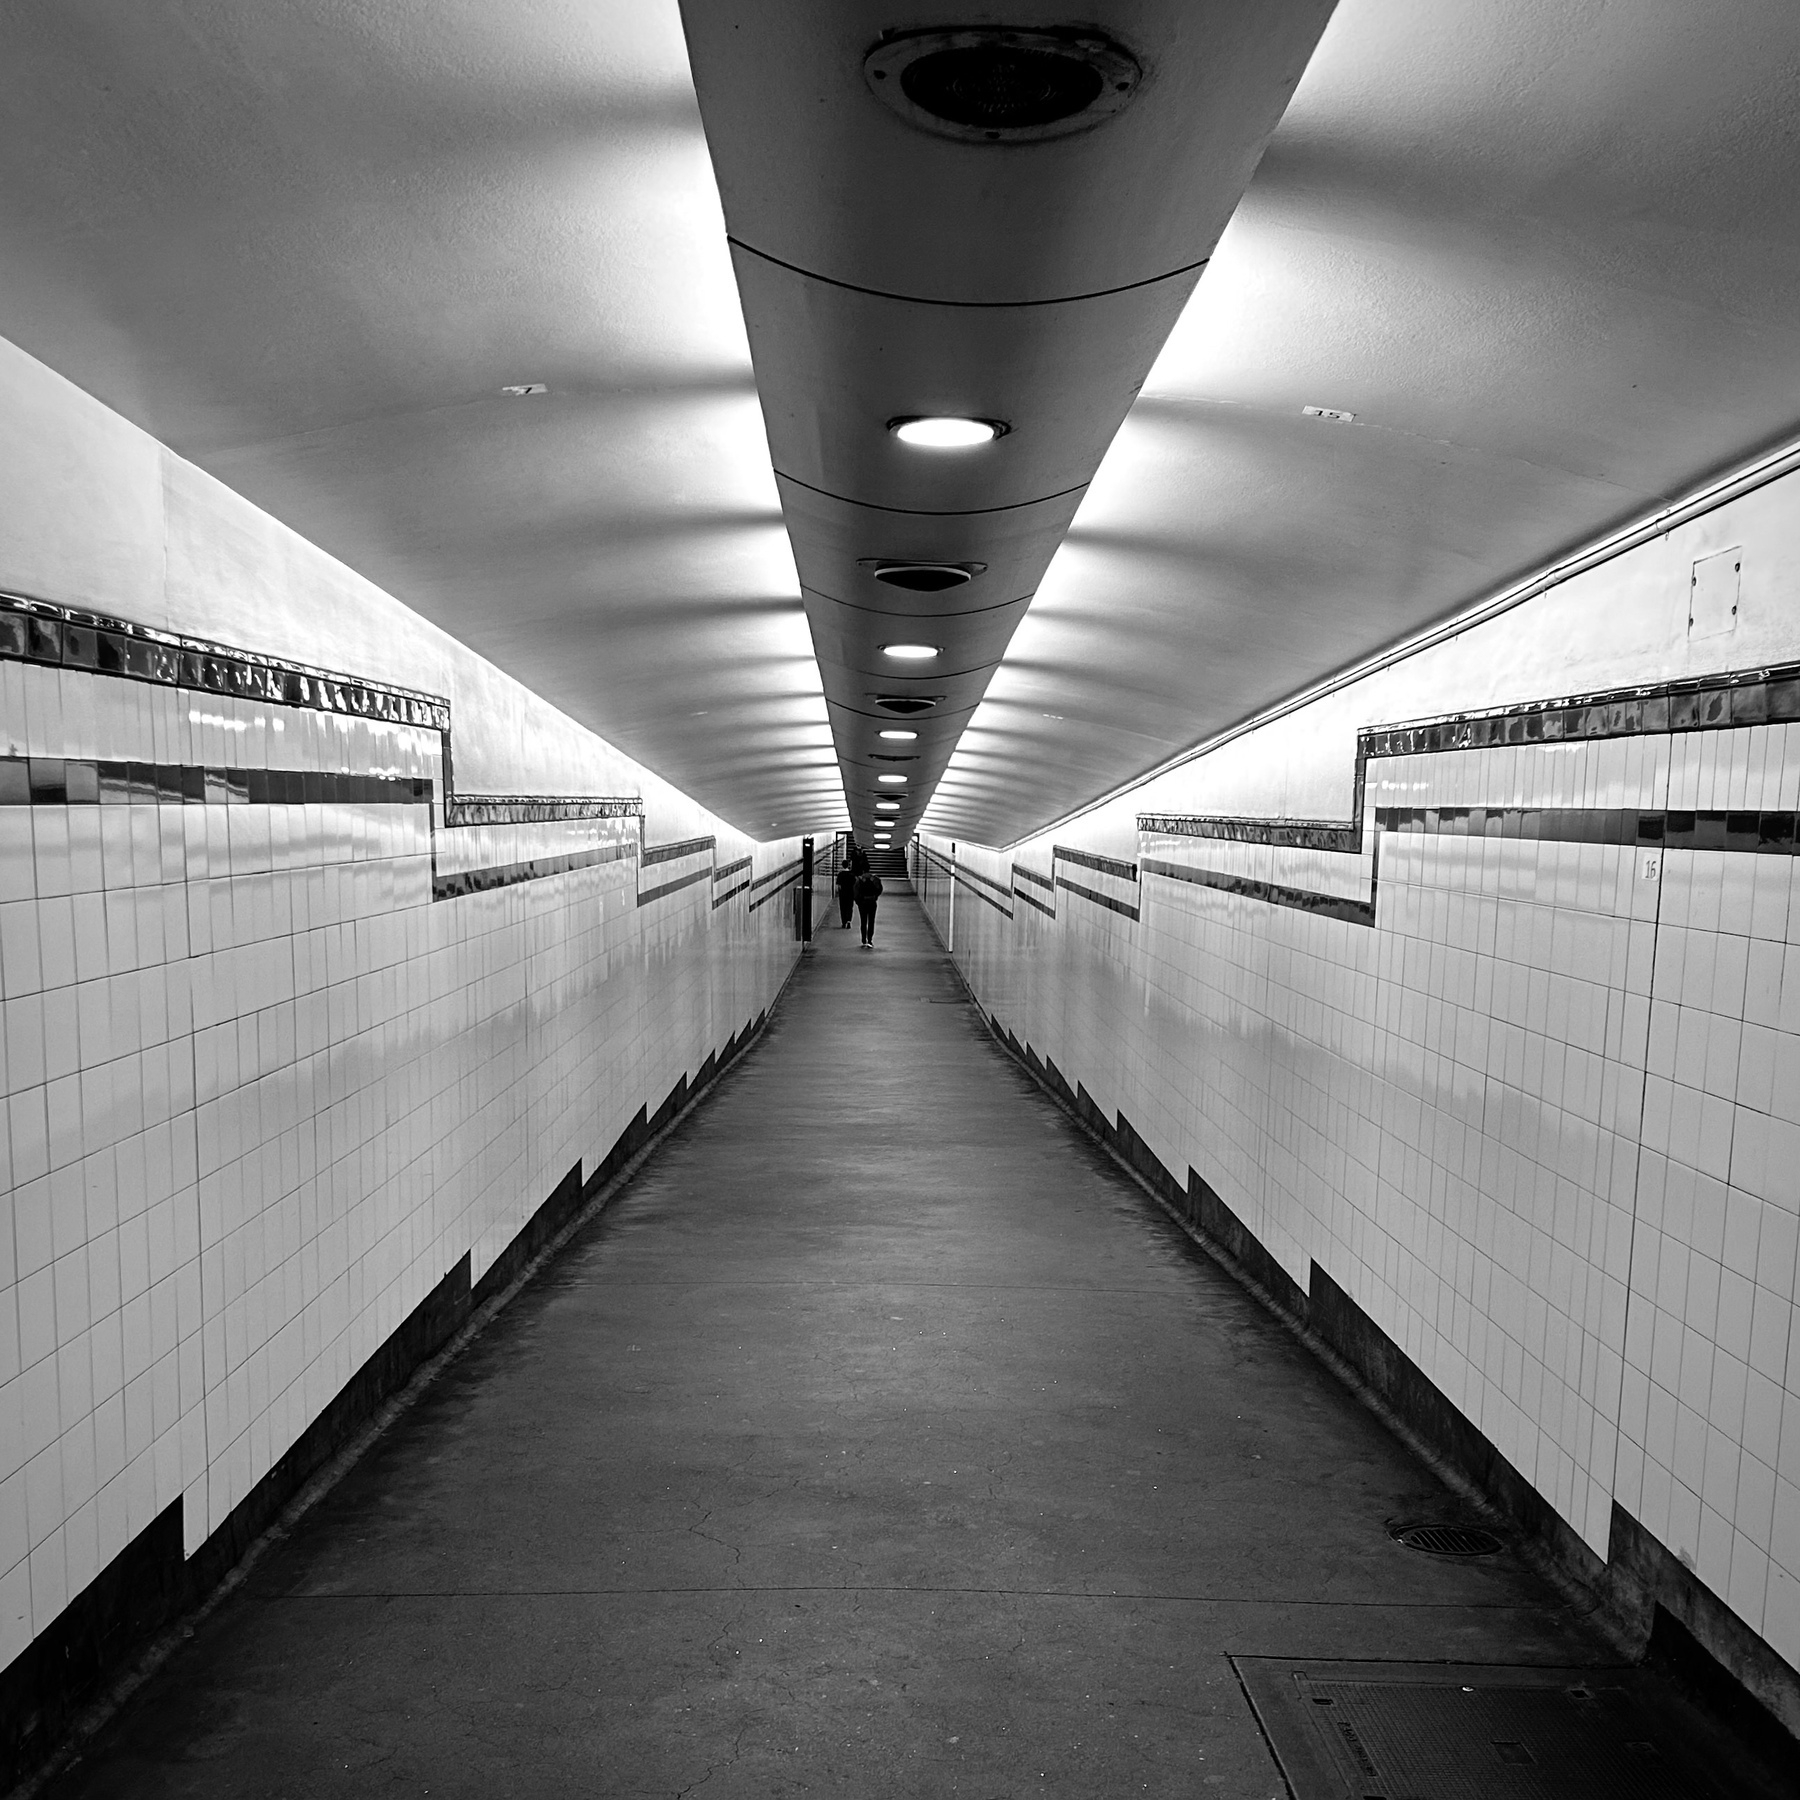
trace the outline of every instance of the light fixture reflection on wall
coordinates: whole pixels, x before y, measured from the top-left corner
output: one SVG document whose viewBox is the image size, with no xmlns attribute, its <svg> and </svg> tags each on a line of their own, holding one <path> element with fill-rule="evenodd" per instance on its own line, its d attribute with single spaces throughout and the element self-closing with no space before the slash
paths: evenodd
<svg viewBox="0 0 1800 1800">
<path fill-rule="evenodd" d="M 896 660 L 915 661 L 935 659 L 940 653 L 939 647 L 930 645 L 910 643 L 881 645 L 882 652 L 888 657 Z"/>
<path fill-rule="evenodd" d="M 891 741 L 913 741 L 917 739 L 918 735 L 917 731 L 898 729 L 884 729 L 877 734 L 881 739 Z"/>
<path fill-rule="evenodd" d="M 1010 428 L 1002 421 L 956 416 L 903 416 L 888 421 L 888 430 L 900 441 L 912 447 L 932 449 L 965 449 L 987 444 L 1006 434 Z"/>
</svg>

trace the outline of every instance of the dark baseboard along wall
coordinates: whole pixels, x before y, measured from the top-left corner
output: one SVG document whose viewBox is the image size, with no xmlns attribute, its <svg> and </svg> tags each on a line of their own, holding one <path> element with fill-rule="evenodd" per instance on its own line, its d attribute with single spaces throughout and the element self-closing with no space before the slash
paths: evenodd
<svg viewBox="0 0 1800 1800">
<path fill-rule="evenodd" d="M 1136 1173 L 1171 1214 L 1263 1302 L 1348 1368 L 1415 1442 L 1481 1494 L 1560 1570 L 1597 1599 L 1596 1619 L 1627 1654 L 1660 1663 L 1701 1692 L 1743 1735 L 1791 1758 L 1800 1732 L 1800 1676 L 1731 1612 L 1692 1572 L 1615 1501 L 1612 1512 L 1610 1560 L 1602 1562 L 1538 1492 L 1359 1305 L 1314 1261 L 1304 1291 L 1196 1170 L 1189 1167 L 1185 1183 L 1176 1180 L 1122 1113 L 1110 1119 L 1085 1091 L 988 1013 L 970 992 L 991 1033 L 1083 1127 Z"/>
<path fill-rule="evenodd" d="M 653 1113 L 643 1106 L 592 1172 L 578 1159 L 482 1277 L 473 1284 L 466 1252 L 191 1558 L 185 1556 L 181 1500 L 159 1514 L 0 1676 L 0 1793 L 37 1769 L 69 1734 L 82 1711 L 166 1628 L 207 1599 L 311 1477 L 479 1311 L 516 1281 L 540 1252 L 621 1174 L 628 1164 L 737 1058 L 767 1024 L 766 1008 L 688 1077 L 684 1075 Z"/>
</svg>

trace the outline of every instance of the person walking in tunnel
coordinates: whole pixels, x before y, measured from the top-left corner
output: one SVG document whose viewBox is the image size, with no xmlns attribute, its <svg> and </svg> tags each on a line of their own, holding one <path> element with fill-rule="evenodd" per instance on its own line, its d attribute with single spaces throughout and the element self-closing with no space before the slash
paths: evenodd
<svg viewBox="0 0 1800 1800">
<path fill-rule="evenodd" d="M 853 912 L 856 873 L 851 860 L 847 857 L 840 866 L 835 877 L 836 892 L 840 908 L 842 929 L 849 929 Z"/>
<path fill-rule="evenodd" d="M 884 887 L 880 878 L 869 869 L 865 858 L 861 870 L 855 878 L 854 896 L 861 923 L 861 947 L 872 948 L 877 904 Z"/>
</svg>

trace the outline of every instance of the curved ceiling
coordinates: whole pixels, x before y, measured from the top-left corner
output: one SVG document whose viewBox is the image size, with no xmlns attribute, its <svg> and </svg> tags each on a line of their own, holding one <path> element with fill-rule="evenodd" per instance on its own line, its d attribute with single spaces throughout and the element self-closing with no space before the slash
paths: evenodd
<svg viewBox="0 0 1800 1800">
<path fill-rule="evenodd" d="M 940 788 L 927 822 L 952 835 L 1005 844 L 1321 678 L 1465 606 L 1800 426 L 1800 8 L 1773 0 L 1343 0 L 1210 265 L 1111 449 Z M 1349 425 L 1306 417 L 1309 404 L 1355 414 Z"/>
<path fill-rule="evenodd" d="M 755 369 L 855 831 L 866 836 L 884 813 L 901 842 L 918 820 L 1005 652 L 1089 482 L 1187 299 L 1318 39 L 1332 0 L 1126 0 L 1108 13 L 1109 59 L 1143 76 L 1124 107 L 1073 135 L 1008 141 L 1002 129 L 941 134 L 877 102 L 864 60 L 878 43 L 896 78 L 946 53 L 942 33 L 885 32 L 895 19 L 884 0 L 793 0 L 753 32 L 727 0 L 687 0 L 684 11 L 695 78 L 733 246 Z M 921 414 L 1000 422 L 1005 434 L 976 448 L 922 449 L 897 440 L 888 423 Z M 896 591 L 874 572 L 883 558 L 961 567 L 973 579 L 932 594 Z M 1042 22 L 1029 0 L 983 9 L 989 57 L 1018 56 L 1006 33 Z M 899 710 L 916 733 L 912 761 L 900 767 L 880 734 Z M 1026 54 L 1086 70 L 1045 33 Z M 896 642 L 927 654 L 901 663 L 886 648 Z"/>
<path fill-rule="evenodd" d="M 945 21 L 800 0 L 688 9 L 709 148 L 673 0 L 404 0 L 15 0 L 0 15 L 0 331 L 739 824 L 758 834 L 838 826 L 875 791 L 849 692 L 865 693 L 867 557 L 902 553 L 989 565 L 955 600 L 972 656 L 928 689 L 957 728 L 897 749 L 935 829 L 1004 843 L 1794 429 L 1800 408 L 1800 11 L 1787 0 L 1341 0 L 1308 62 L 1323 5 L 1109 4 L 1082 14 L 1140 52 L 1152 76 L 1120 115 L 1084 136 L 992 151 L 917 134 L 871 98 L 860 60 L 881 29 Z M 883 438 L 848 442 L 830 421 L 956 403 L 974 381 L 1032 397 L 997 478 L 926 543 L 888 529 L 908 505 L 959 512 Z M 1043 331 L 995 328 L 1004 309 L 1066 300 Z M 889 400 L 929 364 L 946 373 L 945 399 Z M 879 590 L 874 603 L 916 618 L 943 598 Z M 1306 69 L 1284 112 L 1269 92 L 1286 57 Z M 919 327 L 917 302 L 986 318 Z M 1138 305 L 1108 291 L 1165 277 Z M 1045 22 L 1009 4 L 981 16 Z"/>
</svg>

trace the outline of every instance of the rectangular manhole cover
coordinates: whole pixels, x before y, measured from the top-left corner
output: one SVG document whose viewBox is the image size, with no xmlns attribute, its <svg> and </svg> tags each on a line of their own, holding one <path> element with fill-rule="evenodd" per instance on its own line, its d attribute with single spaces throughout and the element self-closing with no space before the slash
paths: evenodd
<svg viewBox="0 0 1800 1800">
<path fill-rule="evenodd" d="M 1232 1658 L 1296 1800 L 1725 1800 L 1721 1791 L 1693 1768 L 1667 1723 L 1644 1704 L 1638 1671 L 1627 1668 L 1541 1668 Z"/>
</svg>

